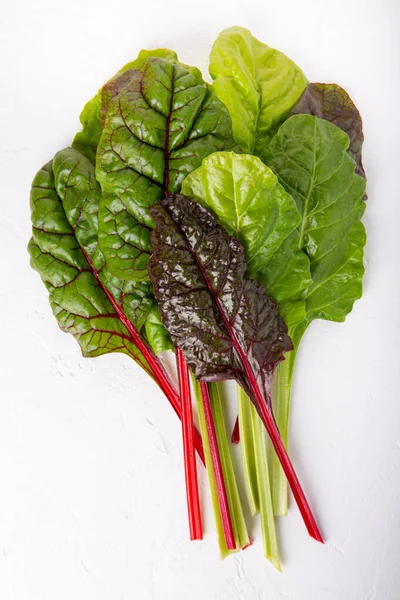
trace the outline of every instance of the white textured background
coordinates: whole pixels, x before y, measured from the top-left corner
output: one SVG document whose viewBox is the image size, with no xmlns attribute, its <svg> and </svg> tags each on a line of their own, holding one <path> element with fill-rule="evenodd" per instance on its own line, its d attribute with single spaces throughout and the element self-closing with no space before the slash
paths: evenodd
<svg viewBox="0 0 400 600">
<path fill-rule="evenodd" d="M 400 270 L 399 116 L 400 10 L 398 0 L 290 0 L 268 1 L 164 0 L 0 0 L 0 262 L 0 358 L 0 597 L 5 600 L 396 600 L 400 597 Z M 362 113 L 365 129 L 365 167 L 369 177 L 365 293 L 344 325 L 315 322 L 302 343 L 295 383 L 290 451 L 328 542 L 324 548 L 308 538 L 294 504 L 288 517 L 279 523 L 284 572 L 280 575 L 263 559 L 259 533 L 253 528 L 255 546 L 223 562 L 219 560 L 205 481 L 201 483 L 207 511 L 205 542 L 191 544 L 188 540 L 179 423 L 160 392 L 131 361 L 120 354 L 92 360 L 82 359 L 75 341 L 58 330 L 38 275 L 29 269 L 26 246 L 29 236 L 28 194 L 32 176 L 57 150 L 69 144 L 78 126 L 78 113 L 97 88 L 144 47 L 168 46 L 177 50 L 182 61 L 206 68 L 211 43 L 221 29 L 232 24 L 248 26 L 259 39 L 289 54 L 303 68 L 310 80 L 339 82 L 351 93 Z"/>
</svg>

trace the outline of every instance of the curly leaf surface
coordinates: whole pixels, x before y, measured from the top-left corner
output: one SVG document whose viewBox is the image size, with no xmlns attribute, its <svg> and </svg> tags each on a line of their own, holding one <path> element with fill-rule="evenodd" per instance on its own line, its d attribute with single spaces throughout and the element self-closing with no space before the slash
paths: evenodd
<svg viewBox="0 0 400 600">
<path fill-rule="evenodd" d="M 118 94 L 109 102 L 106 119 L 97 154 L 97 177 L 102 186 L 103 194 L 99 215 L 100 223 L 99 242 L 111 271 L 121 279 L 147 280 L 147 264 L 151 250 L 150 235 L 153 224 L 149 208 L 167 194 L 178 191 L 185 176 L 200 165 L 203 158 L 216 151 L 234 147 L 229 116 L 225 108 L 212 91 L 191 72 L 181 66 L 161 59 L 154 58 L 148 60 L 142 68 L 129 71 L 130 79 Z"/>
<path fill-rule="evenodd" d="M 113 97 L 112 91 L 118 87 L 113 82 L 127 71 L 141 67 L 149 57 L 157 57 L 165 59 L 174 64 L 179 63 L 177 54 L 173 51 L 168 49 L 161 48 L 152 50 L 141 50 L 137 58 L 123 66 L 113 78 L 102 87 L 99 91 L 84 107 L 80 116 L 80 120 L 82 127 L 82 131 L 77 133 L 71 146 L 83 154 L 95 165 L 97 147 L 101 136 L 103 123 L 102 122 L 102 116 L 104 120 L 108 101 Z M 201 74 L 199 70 L 193 67 L 187 67 L 190 71 L 201 80 Z"/>
<path fill-rule="evenodd" d="M 274 369 L 283 357 L 283 353 L 292 348 L 286 327 L 275 302 L 267 296 L 262 285 L 244 276 L 246 268 L 243 248 L 238 240 L 227 233 L 206 209 L 182 195 L 171 195 L 152 208 L 152 214 L 157 224 L 152 236 L 153 254 L 149 263 L 149 272 L 162 319 L 176 346 L 181 349 L 197 378 L 204 381 L 236 379 L 254 399 L 253 390 L 249 390 L 247 368 L 252 370 L 253 376 L 264 389 L 268 388 Z"/>
<path fill-rule="evenodd" d="M 152 235 L 153 253 L 149 262 L 149 271 L 162 318 L 176 346 L 181 349 L 197 378 L 203 381 L 235 379 L 249 395 L 263 421 L 296 500 L 310 535 L 322 543 L 322 538 L 299 481 L 285 449 L 273 416 L 270 402 L 272 376 L 277 365 L 283 358 L 283 354 L 293 348 L 285 323 L 279 314 L 276 302 L 269 298 L 261 284 L 244 276 L 246 268 L 243 248 L 238 240 L 228 234 L 205 208 L 181 195 L 172 195 L 153 207 L 152 213 L 157 225 Z"/>
</svg>

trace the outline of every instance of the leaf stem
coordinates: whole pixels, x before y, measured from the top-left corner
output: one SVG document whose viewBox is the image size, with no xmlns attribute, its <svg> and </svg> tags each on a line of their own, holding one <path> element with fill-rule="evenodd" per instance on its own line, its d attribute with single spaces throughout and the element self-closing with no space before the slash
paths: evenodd
<svg viewBox="0 0 400 600">
<path fill-rule="evenodd" d="M 133 325 L 102 281 L 90 258 L 84 248 L 81 248 L 84 255 L 94 276 L 103 290 L 114 309 L 118 317 L 125 327 L 130 335 L 132 342 L 142 354 L 151 368 L 154 379 L 166 396 L 178 417 L 181 419 L 181 412 L 180 399 L 176 390 L 161 363 L 153 352 L 147 345 L 141 337 L 139 333 Z M 197 451 L 204 465 L 205 460 L 201 437 L 196 428 L 195 433 L 195 443 Z"/>
<path fill-rule="evenodd" d="M 223 396 L 223 383 L 209 383 L 209 388 L 218 445 L 220 452 L 223 473 L 226 486 L 229 506 L 236 545 L 239 548 L 245 548 L 251 543 L 249 537 L 247 529 L 235 474 L 232 458 L 230 451 L 223 410 L 222 400 Z"/>
<path fill-rule="evenodd" d="M 253 434 L 257 484 L 259 499 L 259 507 L 263 539 L 264 553 L 265 557 L 274 565 L 277 570 L 281 571 L 280 560 L 275 525 L 271 493 L 269 472 L 267 454 L 267 446 L 264 426 L 253 404 L 246 398 L 248 402 L 251 414 L 251 418 Z"/>
<path fill-rule="evenodd" d="M 204 382 L 200 382 L 200 387 L 204 411 L 205 422 L 207 430 L 213 468 L 214 473 L 219 504 L 220 513 L 226 546 L 228 550 L 235 550 L 236 546 L 226 488 L 217 439 L 211 404 L 211 400 L 209 391 L 208 384 Z"/>
<path fill-rule="evenodd" d="M 201 516 L 198 484 L 194 434 L 194 430 L 192 406 L 190 387 L 189 371 L 181 350 L 176 349 L 176 357 L 180 391 L 182 416 L 182 426 L 183 444 L 185 475 L 190 537 L 191 540 L 199 540 L 203 539 Z"/>
<path fill-rule="evenodd" d="M 238 421 L 241 434 L 241 452 L 243 467 L 245 485 L 248 502 L 251 515 L 254 516 L 259 512 L 259 496 L 258 489 L 257 472 L 255 456 L 255 448 L 253 436 L 253 429 L 251 409 L 251 402 L 242 388 L 237 385 L 238 405 Z"/>
<path fill-rule="evenodd" d="M 264 426 L 253 404 L 243 390 L 238 385 L 238 410 L 241 435 L 241 450 L 247 495 L 250 509 L 253 516 L 258 512 L 260 512 L 264 551 L 264 555 L 277 569 L 281 571 L 279 554 L 272 503 L 265 431 Z"/>
<path fill-rule="evenodd" d="M 265 389 L 263 395 L 256 376 L 249 360 L 237 338 L 230 322 L 221 304 L 220 300 L 211 288 L 215 302 L 226 326 L 232 340 L 233 345 L 242 364 L 249 388 L 253 397 L 253 401 L 264 424 L 283 469 L 302 516 L 305 525 L 310 536 L 321 543 L 325 543 L 324 542 L 299 480 L 282 441 L 273 415 L 271 409 L 271 399 Z"/>
<path fill-rule="evenodd" d="M 273 391 L 273 398 L 274 414 L 279 431 L 284 445 L 287 450 L 288 446 L 289 420 L 291 389 L 294 366 L 296 355 L 296 350 L 286 354 L 286 359 L 278 365 L 274 378 Z M 275 516 L 285 516 L 288 511 L 288 492 L 287 481 L 282 468 L 276 454 L 274 452 L 271 458 L 272 480 L 272 497 Z"/>
</svg>

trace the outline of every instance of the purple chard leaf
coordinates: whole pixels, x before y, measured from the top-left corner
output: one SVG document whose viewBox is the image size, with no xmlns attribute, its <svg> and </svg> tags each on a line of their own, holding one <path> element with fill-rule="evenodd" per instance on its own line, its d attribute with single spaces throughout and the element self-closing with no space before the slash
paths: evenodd
<svg viewBox="0 0 400 600">
<path fill-rule="evenodd" d="M 245 277 L 246 266 L 243 248 L 238 240 L 228 234 L 207 210 L 181 194 L 173 194 L 152 207 L 151 213 L 156 225 L 151 237 L 153 253 L 147 266 L 163 322 L 170 333 L 174 343 L 183 353 L 199 381 L 214 381 L 235 379 L 249 395 L 264 423 L 285 472 L 310 534 L 316 539 L 322 541 L 319 531 L 281 439 L 272 414 L 270 400 L 271 381 L 276 366 L 293 347 L 284 322 L 278 311 L 277 303 L 269 298 L 261 284 Z"/>
</svg>

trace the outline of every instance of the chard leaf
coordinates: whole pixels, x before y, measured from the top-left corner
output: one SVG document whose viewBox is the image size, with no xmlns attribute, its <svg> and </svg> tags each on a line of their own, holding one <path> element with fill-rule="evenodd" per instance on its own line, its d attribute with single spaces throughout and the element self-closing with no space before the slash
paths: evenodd
<svg viewBox="0 0 400 600">
<path fill-rule="evenodd" d="M 49 292 L 51 307 L 61 329 L 73 335 L 79 343 L 84 356 L 93 357 L 112 352 L 122 352 L 132 357 L 153 377 L 151 368 L 137 348 L 127 325 L 127 315 L 137 325 L 148 316 L 144 306 L 148 301 L 147 295 L 148 289 L 139 286 L 126 292 L 115 280 L 109 280 L 102 272 L 98 251 L 93 240 L 96 221 L 95 213 L 100 191 L 90 161 L 75 150 L 67 149 L 57 154 L 54 163 L 47 163 L 34 178 L 31 191 L 32 238 L 29 244 L 32 267 L 38 271 Z M 114 285 L 116 290 L 115 299 L 110 291 Z"/>
<path fill-rule="evenodd" d="M 235 378 L 254 400 L 254 390 L 249 389 L 247 369 L 251 369 L 254 378 L 262 389 L 268 389 L 274 368 L 283 358 L 283 353 L 292 348 L 283 319 L 279 314 L 276 303 L 268 297 L 262 285 L 255 281 L 244 277 L 246 267 L 243 248 L 238 240 L 227 233 L 207 210 L 181 194 L 175 194 L 163 200 L 150 210 L 157 225 L 152 235 L 153 254 L 149 262 L 149 272 L 163 322 L 170 333 L 174 343 L 183 353 L 195 375 L 200 381 L 217 381 Z"/>
<path fill-rule="evenodd" d="M 163 325 L 157 306 L 158 305 L 154 304 L 147 317 L 144 327 L 147 340 L 154 352 L 158 354 L 165 351 L 174 349 L 170 335 Z"/>
<path fill-rule="evenodd" d="M 149 209 L 156 202 L 169 193 L 178 191 L 185 176 L 201 164 L 202 159 L 214 151 L 234 147 L 229 116 L 225 108 L 212 91 L 204 83 L 199 84 L 197 77 L 183 67 L 158 58 L 151 58 L 139 69 L 129 71 L 130 79 L 118 94 L 109 102 L 106 119 L 97 154 L 97 177 L 102 186 L 103 192 L 99 216 L 100 223 L 99 242 L 111 271 L 121 279 L 147 280 L 147 264 L 151 250 L 150 235 L 153 224 Z"/>
<path fill-rule="evenodd" d="M 96 158 L 97 146 L 101 136 L 102 130 L 100 119 L 100 111 L 101 95 L 100 90 L 93 98 L 86 103 L 80 115 L 80 122 L 82 126 L 82 130 L 76 134 L 72 144 L 72 147 L 83 154 L 83 155 L 95 165 Z"/>
<path fill-rule="evenodd" d="M 174 64 L 178 64 L 178 58 L 176 53 L 172 50 L 160 48 L 152 50 L 141 50 L 137 58 L 123 66 L 118 72 L 85 106 L 80 115 L 80 121 L 82 125 L 82 131 L 77 133 L 71 146 L 79 151 L 95 165 L 97 148 L 102 132 L 102 127 L 101 116 L 105 119 L 105 114 L 108 100 L 112 99 L 112 94 L 111 90 L 115 88 L 114 81 L 127 71 L 141 67 L 150 57 L 157 57 L 165 59 Z M 201 81 L 201 74 L 199 70 L 193 67 L 185 67 L 189 70 Z"/>
<path fill-rule="evenodd" d="M 291 385 L 297 351 L 303 334 L 312 320 L 318 318 L 336 321 L 343 321 L 357 299 L 362 296 L 363 250 L 366 238 L 361 219 L 364 209 L 365 180 L 355 173 L 355 163 L 348 152 L 349 138 L 347 134 L 330 122 L 311 115 L 298 114 L 291 117 L 283 124 L 261 157 L 277 175 L 280 182 L 296 201 L 302 220 L 297 237 L 297 247 L 307 255 L 310 261 L 312 284 L 302 292 L 303 304 L 290 299 L 281 306 L 295 348 L 283 363 L 278 366 L 275 382 L 274 412 L 282 440 L 287 448 Z M 283 515 L 287 513 L 288 498 L 286 481 L 279 463 L 274 456 L 272 462 L 273 500 L 275 515 Z"/>
<path fill-rule="evenodd" d="M 366 239 L 365 230 L 361 220 L 365 207 L 363 199 L 366 181 L 355 173 L 355 163 L 347 151 L 349 144 L 349 136 L 332 123 L 310 115 L 295 115 L 288 119 L 281 127 L 262 156 L 263 160 L 276 173 L 281 184 L 295 199 L 302 219 L 298 232 L 298 248 L 303 250 L 310 260 L 312 283 L 303 293 L 308 323 L 317 318 L 343 322 L 355 301 L 362 295 L 363 261 L 363 249 Z"/>
<path fill-rule="evenodd" d="M 77 240 L 81 247 L 86 253 L 94 267 L 98 271 L 100 280 L 121 306 L 124 313 L 139 331 L 148 318 L 153 302 L 151 287 L 148 283 L 120 280 L 110 272 L 98 245 L 98 212 L 101 195 L 101 188 L 95 177 L 95 170 L 91 162 L 73 148 L 66 148 L 55 155 L 53 162 L 53 168 L 55 188 L 68 220 L 74 231 Z"/>
<path fill-rule="evenodd" d="M 302 250 L 297 247 L 298 236 L 297 232 L 301 222 L 301 217 L 294 200 L 279 183 L 276 175 L 256 157 L 248 155 L 239 155 L 229 152 L 219 152 L 207 157 L 199 168 L 192 172 L 183 182 L 182 194 L 195 199 L 215 214 L 219 223 L 224 226 L 228 233 L 238 238 L 242 244 L 245 251 L 248 275 L 263 283 L 269 295 L 280 303 L 286 300 L 298 297 L 300 292 L 311 284 L 309 260 Z"/>
<path fill-rule="evenodd" d="M 226 105 L 232 120 L 234 138 L 246 153 L 259 155 L 264 147 L 275 133 L 281 122 L 287 118 L 293 105 L 297 102 L 307 85 L 307 80 L 297 65 L 282 53 L 262 43 L 252 36 L 248 30 L 240 27 L 232 27 L 222 31 L 214 43 L 210 57 L 210 74 L 214 80 L 213 89 L 222 102 Z"/>
<path fill-rule="evenodd" d="M 357 108 L 348 94 L 344 89 L 336 84 L 310 83 L 304 91 L 300 99 L 291 110 L 291 115 L 300 114 L 310 114 L 326 120 L 334 124 L 345 132 L 349 137 L 349 144 L 348 151 L 356 163 L 356 173 L 365 178 L 365 173 L 362 162 L 362 147 L 364 139 L 361 116 Z"/>
<path fill-rule="evenodd" d="M 175 346 L 181 350 L 197 378 L 202 381 L 236 380 L 250 397 L 267 430 L 296 500 L 310 535 L 322 543 L 322 538 L 298 479 L 285 449 L 273 416 L 271 406 L 271 382 L 276 366 L 283 358 L 283 354 L 293 348 L 284 320 L 279 314 L 276 302 L 269 298 L 261 284 L 244 276 L 246 268 L 243 248 L 238 240 L 228 234 L 205 208 L 180 194 L 175 194 L 160 201 L 151 211 L 156 223 L 152 236 L 153 253 L 148 266 L 163 322 L 169 331 Z"/>
</svg>

